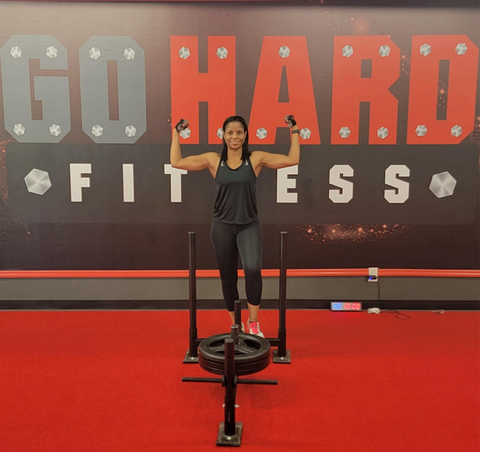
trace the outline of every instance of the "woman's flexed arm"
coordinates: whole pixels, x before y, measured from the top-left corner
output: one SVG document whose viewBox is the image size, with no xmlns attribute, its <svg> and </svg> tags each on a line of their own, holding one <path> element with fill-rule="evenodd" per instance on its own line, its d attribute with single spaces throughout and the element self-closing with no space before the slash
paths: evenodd
<svg viewBox="0 0 480 452">
<path fill-rule="evenodd" d="M 259 164 L 262 168 L 264 166 L 271 169 L 278 169 L 299 164 L 300 156 L 299 129 L 292 114 L 284 118 L 284 120 L 291 130 L 291 141 L 288 155 L 259 151 L 255 151 L 259 159 Z"/>
<path fill-rule="evenodd" d="M 211 152 L 185 157 L 182 156 L 179 136 L 181 131 L 187 128 L 189 124 L 188 120 L 181 119 L 173 129 L 172 134 L 172 141 L 170 151 L 170 163 L 174 168 L 183 169 L 189 171 L 199 171 L 208 168 L 212 168 L 215 164 L 215 156 L 218 160 L 218 154 Z"/>
</svg>

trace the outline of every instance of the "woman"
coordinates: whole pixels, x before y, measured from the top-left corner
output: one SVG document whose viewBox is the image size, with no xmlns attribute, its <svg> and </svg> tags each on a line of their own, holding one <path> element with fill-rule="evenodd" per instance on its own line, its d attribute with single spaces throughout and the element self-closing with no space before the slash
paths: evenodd
<svg viewBox="0 0 480 452">
<path fill-rule="evenodd" d="M 232 116 L 226 119 L 223 125 L 223 149 L 221 153 L 209 152 L 194 156 L 182 157 L 178 133 L 188 127 L 189 121 L 181 119 L 173 130 L 170 158 L 172 167 L 190 171 L 209 170 L 217 185 L 217 191 L 211 228 L 211 238 L 220 271 L 223 295 L 232 324 L 235 322 L 234 309 L 234 301 L 239 298 L 237 284 L 237 262 L 239 254 L 244 270 L 249 317 L 247 325 L 250 333 L 263 337 L 258 320 L 262 288 L 261 268 L 263 251 L 261 226 L 258 219 L 256 201 L 256 180 L 263 167 L 274 169 L 297 165 L 300 157 L 299 130 L 292 115 L 283 118 L 291 130 L 291 143 L 288 155 L 257 151 L 250 152 L 248 148 L 248 126 L 241 116 Z"/>
</svg>

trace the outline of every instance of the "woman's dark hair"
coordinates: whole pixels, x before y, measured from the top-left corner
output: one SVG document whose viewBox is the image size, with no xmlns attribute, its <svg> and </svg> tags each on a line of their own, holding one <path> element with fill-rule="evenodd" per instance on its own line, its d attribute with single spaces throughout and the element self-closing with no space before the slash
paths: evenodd
<svg viewBox="0 0 480 452">
<path fill-rule="evenodd" d="M 249 139 L 248 128 L 246 122 L 244 118 L 240 116 L 230 116 L 225 120 L 222 128 L 223 132 L 225 132 L 227 125 L 232 122 L 237 122 L 241 123 L 243 127 L 246 134 L 245 140 L 242 146 L 242 160 L 246 160 L 251 154 L 248 148 L 248 137 Z M 228 151 L 226 143 L 223 137 L 223 147 L 221 157 L 221 161 L 227 161 L 228 157 Z"/>
</svg>

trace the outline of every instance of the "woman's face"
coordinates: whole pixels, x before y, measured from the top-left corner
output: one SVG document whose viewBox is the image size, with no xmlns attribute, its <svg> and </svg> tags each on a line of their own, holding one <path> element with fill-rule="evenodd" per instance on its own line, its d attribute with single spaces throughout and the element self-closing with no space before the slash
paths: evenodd
<svg viewBox="0 0 480 452">
<path fill-rule="evenodd" d="M 247 133 L 245 131 L 243 125 L 239 122 L 231 122 L 227 124 L 224 133 L 224 138 L 227 145 L 227 149 L 234 150 L 242 149 L 242 146 L 245 141 Z"/>
</svg>

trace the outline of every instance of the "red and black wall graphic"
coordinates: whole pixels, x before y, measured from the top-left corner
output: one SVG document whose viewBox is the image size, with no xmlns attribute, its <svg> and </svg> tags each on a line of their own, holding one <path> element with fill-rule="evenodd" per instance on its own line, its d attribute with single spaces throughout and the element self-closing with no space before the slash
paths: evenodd
<svg viewBox="0 0 480 452">
<path fill-rule="evenodd" d="M 290 266 L 300 268 L 375 266 L 403 268 L 479 268 L 479 165 L 480 119 L 478 85 L 480 32 L 478 8 L 465 6 L 383 7 L 317 3 L 268 2 L 152 3 L 0 2 L 0 16 L 12 18 L 0 29 L 0 143 L 0 269 L 174 269 L 186 267 L 187 231 L 196 230 L 200 238 L 199 268 L 216 268 L 208 236 L 216 185 L 208 172 L 190 173 L 170 167 L 169 160 L 171 125 L 181 117 L 190 119 L 190 127 L 182 135 L 181 144 L 184 155 L 221 150 L 223 120 L 236 113 L 248 121 L 250 148 L 286 154 L 289 147 L 289 134 L 282 117 L 294 113 L 301 130 L 301 164 L 276 171 L 264 170 L 258 180 L 257 195 L 265 239 L 265 267 L 278 266 L 278 230 L 290 231 Z"/>
</svg>

